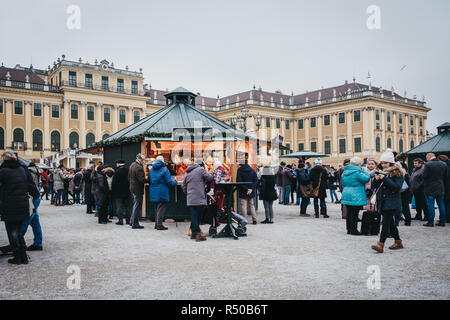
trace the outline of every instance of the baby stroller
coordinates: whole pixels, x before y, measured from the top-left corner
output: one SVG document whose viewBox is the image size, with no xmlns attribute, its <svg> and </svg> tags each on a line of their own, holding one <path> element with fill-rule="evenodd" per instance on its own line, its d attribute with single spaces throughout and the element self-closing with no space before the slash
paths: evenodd
<svg viewBox="0 0 450 320">
<path fill-rule="evenodd" d="M 227 207 L 223 204 L 225 196 L 222 191 L 217 191 L 215 195 L 207 195 L 207 202 L 208 204 L 206 214 L 207 219 L 211 224 L 209 231 L 209 235 L 213 238 L 215 238 L 217 234 L 217 229 L 220 224 L 228 222 L 227 217 Z M 246 228 L 247 220 L 242 216 L 231 210 L 231 216 L 232 222 L 236 222 L 238 225 L 236 229 L 237 236 L 246 236 Z"/>
</svg>

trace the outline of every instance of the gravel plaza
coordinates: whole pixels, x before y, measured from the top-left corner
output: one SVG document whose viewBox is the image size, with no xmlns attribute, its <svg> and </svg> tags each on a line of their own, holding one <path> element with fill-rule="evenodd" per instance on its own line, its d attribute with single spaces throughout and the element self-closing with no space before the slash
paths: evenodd
<svg viewBox="0 0 450 320">
<path fill-rule="evenodd" d="M 168 231 L 154 231 L 152 222 L 142 224 L 146 229 L 132 230 L 129 226 L 99 225 L 93 215 L 84 214 L 84 206 L 54 207 L 43 201 L 39 210 L 44 236 L 44 252 L 28 252 L 31 259 L 29 265 L 9 266 L 6 257 L 0 257 L 0 299 L 250 299 L 446 299 L 450 299 L 450 274 L 449 227 L 424 228 L 420 221 L 413 221 L 411 227 L 399 226 L 405 249 L 378 254 L 369 247 L 377 241 L 377 236 L 350 236 L 345 233 L 345 220 L 341 219 L 340 205 L 327 203 L 330 218 L 299 217 L 299 207 L 274 204 L 275 223 L 271 225 L 247 225 L 247 236 L 235 241 L 231 238 L 213 239 L 199 243 L 188 238 L 189 222 L 167 223 Z M 72 276 L 78 267 L 80 278 L 79 289 L 70 285 Z M 0 226 L 0 245 L 8 244 L 3 222 Z M 32 244 L 32 233 L 30 228 L 25 237 L 27 244 Z M 263 207 L 259 202 L 258 221 L 263 220 Z M 379 270 L 379 286 L 374 281 L 374 270 Z M 201 230 L 208 231 L 208 225 L 203 225 Z M 310 205 L 307 213 L 314 213 Z M 387 247 L 394 240 L 388 238 Z"/>
</svg>

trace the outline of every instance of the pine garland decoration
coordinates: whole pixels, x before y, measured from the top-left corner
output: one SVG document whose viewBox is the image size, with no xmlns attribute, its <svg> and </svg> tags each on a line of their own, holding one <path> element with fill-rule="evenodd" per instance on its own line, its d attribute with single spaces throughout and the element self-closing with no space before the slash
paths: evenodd
<svg viewBox="0 0 450 320">
<path fill-rule="evenodd" d="M 111 147 L 129 143 L 139 143 L 146 138 L 150 137 L 157 138 L 168 138 L 172 137 L 172 133 L 167 133 L 149 132 L 145 132 L 140 134 L 129 137 L 122 137 L 115 139 L 107 141 L 102 140 L 102 141 L 97 142 L 91 147 Z"/>
</svg>

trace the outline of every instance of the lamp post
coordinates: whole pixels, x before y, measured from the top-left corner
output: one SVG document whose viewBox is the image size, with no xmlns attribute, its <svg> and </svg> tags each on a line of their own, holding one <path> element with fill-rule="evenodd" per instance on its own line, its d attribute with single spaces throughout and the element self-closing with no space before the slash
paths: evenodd
<svg viewBox="0 0 450 320">
<path fill-rule="evenodd" d="M 246 122 L 247 118 L 254 118 L 257 129 L 256 131 L 258 131 L 261 125 L 262 116 L 258 113 L 258 114 L 251 114 L 247 108 L 244 108 L 241 110 L 241 114 L 236 115 L 235 113 L 231 118 L 231 122 L 235 127 L 238 123 L 241 129 L 246 133 L 247 133 L 247 129 Z"/>
</svg>

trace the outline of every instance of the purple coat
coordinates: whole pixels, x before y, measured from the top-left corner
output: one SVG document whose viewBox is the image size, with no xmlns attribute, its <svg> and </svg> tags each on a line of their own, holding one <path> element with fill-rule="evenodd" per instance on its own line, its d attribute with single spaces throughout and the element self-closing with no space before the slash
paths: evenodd
<svg viewBox="0 0 450 320">
<path fill-rule="evenodd" d="M 205 206 L 207 205 L 205 188 L 205 184 L 210 182 L 214 179 L 212 173 L 207 173 L 203 167 L 198 164 L 194 163 L 189 165 L 186 171 L 182 184 L 182 188 L 184 192 L 187 196 L 187 206 Z"/>
</svg>

